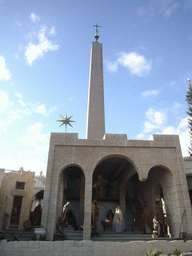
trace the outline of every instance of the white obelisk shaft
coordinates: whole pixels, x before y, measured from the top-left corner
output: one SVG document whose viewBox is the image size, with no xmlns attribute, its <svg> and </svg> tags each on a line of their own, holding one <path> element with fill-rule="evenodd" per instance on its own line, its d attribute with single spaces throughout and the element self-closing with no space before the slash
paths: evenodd
<svg viewBox="0 0 192 256">
<path fill-rule="evenodd" d="M 87 121 L 87 139 L 95 139 L 102 140 L 105 133 L 105 125 L 104 104 L 104 98 L 103 77 L 103 69 L 102 48 L 102 44 L 98 42 L 93 42 L 92 44 L 91 55 L 90 67 L 89 88 L 88 102 Z"/>
</svg>

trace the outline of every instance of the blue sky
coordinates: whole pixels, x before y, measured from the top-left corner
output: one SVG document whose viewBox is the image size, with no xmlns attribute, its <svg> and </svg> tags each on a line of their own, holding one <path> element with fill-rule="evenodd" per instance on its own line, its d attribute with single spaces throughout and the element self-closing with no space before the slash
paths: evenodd
<svg viewBox="0 0 192 256">
<path fill-rule="evenodd" d="M 60 123 L 56 121 L 66 114 L 76 121 L 72 128 L 68 127 L 67 132 L 73 132 L 78 133 L 80 139 L 85 139 L 91 43 L 94 39 L 95 28 L 92 26 L 97 23 L 101 26 L 99 30 L 99 40 L 103 45 L 104 79 L 106 133 L 125 133 L 129 139 L 149 139 L 152 134 L 179 134 L 182 147 L 183 156 L 187 156 L 187 151 L 189 140 L 185 97 L 188 85 L 187 78 L 192 78 L 192 0 L 184 1 L 163 0 L 139 1 L 116 0 L 74 1 L 49 0 L 27 1 L 0 0 L 0 117 L 0 158 L 1 168 L 18 170 L 21 166 L 26 170 L 34 171 L 38 174 L 42 170 L 45 175 L 47 162 L 50 132 L 64 132 L 64 126 L 59 127 Z"/>
</svg>

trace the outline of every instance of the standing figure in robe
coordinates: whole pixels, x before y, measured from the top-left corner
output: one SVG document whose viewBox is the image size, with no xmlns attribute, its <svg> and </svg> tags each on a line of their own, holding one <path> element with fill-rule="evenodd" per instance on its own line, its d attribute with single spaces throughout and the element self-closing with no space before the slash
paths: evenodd
<svg viewBox="0 0 192 256">
<path fill-rule="evenodd" d="M 94 200 L 92 204 L 91 216 L 92 228 L 92 229 L 97 230 L 98 230 L 98 226 L 99 214 L 99 207 L 97 205 L 97 200 Z"/>
<path fill-rule="evenodd" d="M 103 177 L 103 176 L 101 173 L 100 175 L 96 175 L 98 176 L 93 180 L 93 191 L 95 196 L 99 196 L 99 190 L 102 183 Z"/>
<path fill-rule="evenodd" d="M 160 237 L 164 237 L 165 231 L 165 219 L 163 211 L 162 206 L 160 199 L 156 199 L 155 204 L 156 202 L 156 214 L 157 228 L 158 226 L 157 231 L 157 236 Z"/>
<path fill-rule="evenodd" d="M 150 230 L 151 231 L 153 232 L 153 217 L 151 209 L 147 201 L 145 201 L 143 212 L 143 213 L 142 217 L 146 224 Z"/>
<path fill-rule="evenodd" d="M 63 207 L 62 218 L 61 216 L 59 225 L 62 227 L 66 227 L 68 224 L 68 213 L 71 207 L 70 202 L 67 202 Z"/>
<path fill-rule="evenodd" d="M 125 223 L 124 219 L 123 214 L 119 206 L 118 205 L 115 211 L 115 214 L 113 220 L 113 228 L 115 232 L 123 232 L 125 229 Z"/>
</svg>

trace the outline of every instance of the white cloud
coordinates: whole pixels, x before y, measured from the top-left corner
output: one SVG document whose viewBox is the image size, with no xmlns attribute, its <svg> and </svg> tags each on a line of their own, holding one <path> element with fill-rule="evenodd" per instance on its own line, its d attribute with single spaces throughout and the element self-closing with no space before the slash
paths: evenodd
<svg viewBox="0 0 192 256">
<path fill-rule="evenodd" d="M 4 91 L 0 91 L 0 112 L 2 112 L 8 107 L 9 103 L 9 98 L 8 94 Z"/>
<path fill-rule="evenodd" d="M 165 127 L 161 133 L 162 134 L 175 134 L 176 129 L 172 126 L 168 126 L 166 127 Z"/>
<path fill-rule="evenodd" d="M 11 77 L 10 72 L 6 67 L 5 60 L 3 56 L 0 56 L 0 80 L 10 80 Z"/>
<path fill-rule="evenodd" d="M 38 58 L 43 56 L 43 51 L 41 50 L 39 45 L 35 45 L 30 42 L 26 49 L 25 54 L 26 59 L 29 65 L 32 65 L 33 61 Z"/>
<path fill-rule="evenodd" d="M 190 138 L 188 126 L 188 119 L 187 117 L 182 119 L 181 120 L 176 128 L 175 128 L 172 126 L 165 127 L 162 132 L 162 134 L 178 134 L 180 138 L 180 142 L 182 153 L 183 156 L 187 156 L 189 155 L 188 150 L 189 145 L 190 147 Z"/>
<path fill-rule="evenodd" d="M 55 51 L 58 50 L 59 46 L 60 45 L 52 44 L 54 43 L 50 40 L 48 40 L 45 34 L 46 34 L 46 30 L 47 30 L 45 26 L 41 26 L 41 27 L 37 36 L 39 41 L 39 44 L 36 44 L 36 45 L 30 42 L 26 48 L 25 54 L 25 58 L 28 64 L 31 65 L 33 64 L 33 61 L 39 58 L 42 58 L 45 52 L 51 51 Z"/>
<path fill-rule="evenodd" d="M 20 100 L 22 98 L 22 94 L 17 92 L 15 94 Z"/>
<path fill-rule="evenodd" d="M 17 169 L 22 165 L 26 171 L 27 170 L 35 171 L 37 172 L 41 170 L 45 171 L 46 169 L 48 152 L 49 142 L 49 135 L 42 132 L 43 127 L 42 123 L 38 122 L 28 127 L 27 130 L 26 134 L 23 135 L 18 137 L 16 141 L 14 150 L 11 151 L 11 148 L 7 149 L 7 152 L 9 149 L 9 154 L 5 154 L 5 152 L 0 149 L 0 153 L 2 158 L 1 161 L 2 164 L 6 164 L 6 166 L 10 166 L 10 168 L 14 168 Z M 11 159 L 7 157 L 7 155 L 12 156 L 12 158 Z"/>
<path fill-rule="evenodd" d="M 160 90 L 147 90 L 149 91 L 145 91 L 141 93 L 142 97 L 156 96 L 157 96 Z"/>
<path fill-rule="evenodd" d="M 52 26 L 49 33 L 51 35 L 56 35 L 56 30 L 54 26 Z"/>
<path fill-rule="evenodd" d="M 179 133 L 181 132 L 179 131 L 183 131 L 182 130 L 187 128 L 188 126 L 188 117 L 181 119 L 181 120 L 179 124 L 177 130 L 178 128 Z"/>
<path fill-rule="evenodd" d="M 30 18 L 34 23 L 38 23 L 36 22 L 40 21 L 39 15 L 38 17 L 36 14 L 32 13 L 30 15 Z"/>
<path fill-rule="evenodd" d="M 118 62 L 125 67 L 128 68 L 131 73 L 137 75 L 141 76 L 149 73 L 151 69 L 151 61 L 147 61 L 143 55 L 139 55 L 138 53 L 134 52 L 127 53 L 123 52 L 119 54 Z"/>
<path fill-rule="evenodd" d="M 147 6 L 143 7 L 139 7 L 137 10 L 137 15 L 139 18 L 142 17 L 148 18 L 150 17 L 154 17 L 154 14 L 158 12 L 166 17 L 170 17 L 174 11 L 175 11 L 179 8 L 189 8 L 190 5 L 191 7 L 191 0 L 189 1 L 185 1 L 161 0 L 159 1 L 155 0 L 151 0 Z"/>
<path fill-rule="evenodd" d="M 188 148 L 190 145 L 190 137 L 189 132 L 187 129 L 185 132 L 183 132 L 179 135 L 180 139 L 180 143 L 183 157 L 184 156 L 189 156 Z"/>
<path fill-rule="evenodd" d="M 156 125 L 161 125 L 165 123 L 166 119 L 166 113 L 163 111 L 156 111 L 156 110 L 152 108 L 148 108 L 150 109 L 146 112 L 146 116 L 150 121 L 151 122 Z"/>
<path fill-rule="evenodd" d="M 171 86 L 175 86 L 176 84 L 175 80 L 174 82 L 173 80 L 170 84 Z"/>
<path fill-rule="evenodd" d="M 164 128 L 161 133 L 164 134 L 180 134 L 184 132 L 188 129 L 188 118 L 186 117 L 187 118 L 182 118 L 179 123 L 177 127 L 175 129 L 173 126 L 169 126 Z"/>
<path fill-rule="evenodd" d="M 173 111 L 177 111 L 178 109 L 182 107 L 182 104 L 178 103 L 180 102 L 175 102 L 173 107 Z"/>
<path fill-rule="evenodd" d="M 147 10 L 143 7 L 139 7 L 137 11 L 137 16 L 139 17 L 143 17 L 147 14 Z"/>
<path fill-rule="evenodd" d="M 161 110 L 159 111 L 152 108 L 149 108 L 146 113 L 146 118 L 148 119 L 144 122 L 143 131 L 139 134 L 137 136 L 138 139 L 143 138 L 148 134 L 154 131 L 158 131 L 158 132 L 162 131 L 163 128 L 165 128 L 165 124 L 167 119 L 167 113 L 163 110 Z"/>
<path fill-rule="evenodd" d="M 172 13 L 174 11 L 178 8 L 180 4 L 178 3 L 173 4 L 173 1 L 172 3 L 168 0 L 166 1 L 162 1 L 161 3 L 161 7 L 162 11 L 166 17 L 169 17 Z"/>
<path fill-rule="evenodd" d="M 18 27 L 22 27 L 20 26 L 22 25 L 20 21 L 16 20 L 16 24 Z"/>
<path fill-rule="evenodd" d="M 21 119 L 19 118 L 21 117 L 20 114 L 19 110 L 14 110 L 10 112 L 8 116 L 5 120 L 0 119 L 0 128 L 2 128 L 2 132 L 6 133 L 4 132 L 6 132 L 9 125 L 15 122 L 15 120 Z"/>
<path fill-rule="evenodd" d="M 144 133 L 148 133 L 153 131 L 154 130 L 158 128 L 157 125 L 154 124 L 148 121 L 145 121 L 144 124 Z"/>
<path fill-rule="evenodd" d="M 148 139 L 152 133 L 161 134 L 172 135 L 176 134 L 179 135 L 180 139 L 181 148 L 183 156 L 185 156 L 189 155 L 188 152 L 188 148 L 190 144 L 189 130 L 188 127 L 188 117 L 182 118 L 176 127 L 170 125 L 166 126 L 167 115 L 165 111 L 157 111 L 152 108 L 150 108 L 146 113 L 147 121 L 144 122 L 144 127 L 142 132 L 137 135 L 137 139 Z"/>
<path fill-rule="evenodd" d="M 145 137 L 144 133 L 141 133 L 136 136 L 138 140 L 139 139 L 143 139 Z"/>
<path fill-rule="evenodd" d="M 23 143 L 23 144 L 35 149 L 37 145 L 40 145 L 45 143 L 46 141 L 46 144 L 48 139 L 46 134 L 41 134 L 41 131 L 43 127 L 43 124 L 39 122 L 32 125 L 30 125 L 27 130 L 27 133 L 24 135 L 18 137 L 19 141 Z"/>
<path fill-rule="evenodd" d="M 24 107 L 27 105 L 22 101 L 24 100 L 20 99 L 18 101 L 20 105 L 22 105 Z"/>
<path fill-rule="evenodd" d="M 37 107 L 36 112 L 41 114 L 46 115 L 46 110 L 45 105 L 39 105 L 41 106 Z"/>
<path fill-rule="evenodd" d="M 140 55 L 136 52 L 124 53 L 126 52 L 122 52 L 118 54 L 119 56 L 117 60 L 113 62 L 106 60 L 107 69 L 113 72 L 116 72 L 119 64 L 129 69 L 130 72 L 135 75 L 141 76 L 149 74 L 149 71 L 150 73 L 152 67 L 151 60 L 147 61 L 143 55 Z"/>
<path fill-rule="evenodd" d="M 35 110 L 35 112 L 41 114 L 45 116 L 49 116 L 49 114 L 54 112 L 57 108 L 56 107 L 52 107 L 48 109 L 50 110 L 47 110 L 45 105 L 41 104 L 43 105 L 38 106 Z"/>
<path fill-rule="evenodd" d="M 118 62 L 117 61 L 113 62 L 106 60 L 107 69 L 113 72 L 116 72 L 118 67 Z"/>
</svg>

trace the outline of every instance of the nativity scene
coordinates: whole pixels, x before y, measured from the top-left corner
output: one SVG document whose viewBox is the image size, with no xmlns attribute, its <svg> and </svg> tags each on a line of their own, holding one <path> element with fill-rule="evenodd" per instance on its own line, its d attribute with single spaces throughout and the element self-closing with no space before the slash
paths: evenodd
<svg viewBox="0 0 192 256">
<path fill-rule="evenodd" d="M 96 41 L 92 43 L 89 84 L 86 139 L 79 139 L 77 133 L 51 133 L 43 208 L 41 225 L 46 229 L 46 236 L 48 240 L 52 240 L 57 229 L 70 228 L 83 230 L 83 240 L 90 240 L 92 230 L 99 230 L 103 232 L 133 234 L 133 233 L 148 234 L 155 237 L 169 236 L 178 237 L 181 230 L 188 233 L 192 230 L 191 209 L 179 139 L 178 135 L 155 135 L 149 140 L 128 140 L 126 134 L 109 134 L 105 132 L 104 94 L 102 44 L 98 41 L 99 37 L 97 29 L 96 34 Z"/>
</svg>

